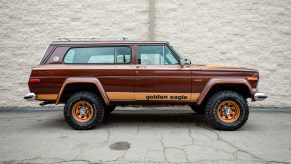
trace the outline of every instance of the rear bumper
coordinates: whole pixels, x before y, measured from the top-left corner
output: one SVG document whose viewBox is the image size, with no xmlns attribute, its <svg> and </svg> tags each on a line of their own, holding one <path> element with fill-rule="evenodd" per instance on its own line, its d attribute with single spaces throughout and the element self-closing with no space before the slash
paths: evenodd
<svg viewBox="0 0 291 164">
<path fill-rule="evenodd" d="M 257 101 L 262 101 L 266 99 L 268 97 L 263 93 L 258 92 L 254 94 L 254 100 Z"/>
<path fill-rule="evenodd" d="M 28 101 L 32 101 L 35 100 L 36 96 L 35 93 L 28 93 L 28 94 L 24 96 L 24 99 Z"/>
</svg>

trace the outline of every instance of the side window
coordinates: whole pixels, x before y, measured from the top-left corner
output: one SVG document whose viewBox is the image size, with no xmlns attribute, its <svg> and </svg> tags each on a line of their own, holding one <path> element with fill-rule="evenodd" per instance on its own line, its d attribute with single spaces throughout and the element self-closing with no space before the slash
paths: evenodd
<svg viewBox="0 0 291 164">
<path fill-rule="evenodd" d="M 173 55 L 169 49 L 165 46 L 139 46 L 138 51 L 138 64 L 145 65 L 167 65 L 176 64 L 180 63 L 178 61 Z"/>
<path fill-rule="evenodd" d="M 116 47 L 116 63 L 130 63 L 131 57 L 131 49 L 128 47 Z"/>
<path fill-rule="evenodd" d="M 89 48 L 71 48 L 66 54 L 64 59 L 64 63 L 75 64 L 84 64 L 88 63 L 93 64 L 112 64 L 117 63 L 121 64 L 125 63 L 129 63 L 131 59 L 131 51 L 130 47 L 91 47 Z"/>
<path fill-rule="evenodd" d="M 75 50 L 74 49 L 70 49 L 66 54 L 65 59 L 64 57 L 64 62 L 67 63 L 73 63 L 74 58 L 75 54 Z"/>
</svg>

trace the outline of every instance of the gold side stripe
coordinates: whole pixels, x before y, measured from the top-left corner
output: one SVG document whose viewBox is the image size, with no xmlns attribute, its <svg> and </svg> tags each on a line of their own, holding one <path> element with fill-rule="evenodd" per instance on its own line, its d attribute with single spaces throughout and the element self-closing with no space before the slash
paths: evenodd
<svg viewBox="0 0 291 164">
<path fill-rule="evenodd" d="M 107 97 L 108 95 L 109 100 L 134 100 L 134 93 L 132 92 L 107 92 Z"/>
<path fill-rule="evenodd" d="M 191 101 L 191 93 L 136 93 L 135 95 L 135 99 L 138 100 L 156 100 L 175 101 Z"/>
<path fill-rule="evenodd" d="M 144 93 L 124 92 L 107 92 L 107 97 L 108 95 L 109 100 L 118 100 L 122 101 L 129 100 L 127 101 L 138 100 L 152 100 L 150 101 L 156 100 L 175 101 L 197 101 L 200 95 L 199 93 Z M 36 97 L 37 100 L 56 100 L 58 96 L 58 94 L 37 94 Z"/>
<path fill-rule="evenodd" d="M 56 100 L 58 96 L 58 94 L 37 94 L 36 96 L 36 100 Z"/>
<path fill-rule="evenodd" d="M 113 101 L 114 100 L 122 101 L 127 100 L 148 100 L 152 101 L 156 100 L 169 101 L 192 101 L 196 102 L 198 99 L 200 95 L 200 93 L 143 93 L 125 92 L 107 92 L 107 97 L 108 95 L 109 100 Z"/>
<path fill-rule="evenodd" d="M 191 101 L 192 101 L 196 102 L 198 99 L 200 95 L 200 93 L 192 93 L 191 97 Z"/>
</svg>

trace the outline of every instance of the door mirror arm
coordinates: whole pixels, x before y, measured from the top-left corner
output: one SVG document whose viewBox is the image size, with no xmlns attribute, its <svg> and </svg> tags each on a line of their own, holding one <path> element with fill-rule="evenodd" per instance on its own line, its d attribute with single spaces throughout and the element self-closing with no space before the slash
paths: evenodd
<svg viewBox="0 0 291 164">
<path fill-rule="evenodd" d="M 181 59 L 179 62 L 179 64 L 182 68 L 189 67 L 191 65 L 191 61 L 188 59 Z"/>
</svg>

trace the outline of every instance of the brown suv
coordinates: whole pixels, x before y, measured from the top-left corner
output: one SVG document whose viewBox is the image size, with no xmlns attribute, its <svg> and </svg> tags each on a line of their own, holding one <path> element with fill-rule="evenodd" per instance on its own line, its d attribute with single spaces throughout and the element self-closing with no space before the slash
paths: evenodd
<svg viewBox="0 0 291 164">
<path fill-rule="evenodd" d="M 27 94 L 24 98 L 28 100 L 40 100 L 42 105 L 50 103 L 60 104 L 64 102 L 64 115 L 68 124 L 75 129 L 90 129 L 96 127 L 106 115 L 110 114 L 117 105 L 189 105 L 196 113 L 205 113 L 209 122 L 214 128 L 224 130 L 234 130 L 240 128 L 247 121 L 249 113 L 248 105 L 246 99 L 250 97 L 253 101 L 258 100 L 263 100 L 268 97 L 262 93 L 259 93 L 257 87 L 259 78 L 259 74 L 257 70 L 238 67 L 232 67 L 201 65 L 191 65 L 191 62 L 178 54 L 167 42 L 157 41 L 151 42 L 145 41 L 57 41 L 50 44 L 42 59 L 40 64 L 32 69 L 28 84 L 31 93 Z"/>
</svg>

